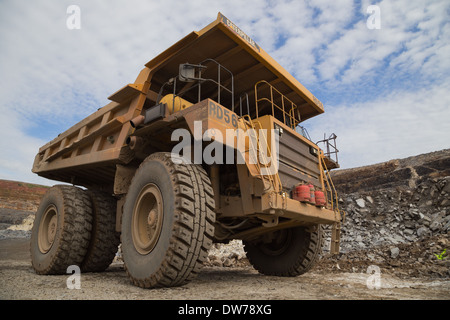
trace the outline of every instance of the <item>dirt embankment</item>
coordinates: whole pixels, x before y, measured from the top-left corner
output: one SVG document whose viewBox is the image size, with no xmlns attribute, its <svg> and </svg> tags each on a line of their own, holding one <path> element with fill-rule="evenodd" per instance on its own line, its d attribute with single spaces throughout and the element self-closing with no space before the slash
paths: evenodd
<svg viewBox="0 0 450 320">
<path fill-rule="evenodd" d="M 16 181 L 0 180 L 0 239 L 8 238 L 29 237 L 29 229 L 30 231 L 34 219 L 34 215 L 39 205 L 41 199 L 48 189 L 49 187 Z"/>
<path fill-rule="evenodd" d="M 355 168 L 333 171 L 332 176 L 333 181 L 340 193 L 347 194 L 395 188 L 397 187 L 401 188 L 414 190 L 419 185 L 431 179 L 441 179 L 450 176 L 450 149 L 438 151 L 419 155 L 402 159 L 397 159 L 377 164 Z"/>
<path fill-rule="evenodd" d="M 11 209 L 21 211 L 29 211 L 34 212 L 37 210 L 40 200 L 45 193 L 49 187 L 22 182 L 5 180 L 0 180 L 0 208 Z"/>
</svg>

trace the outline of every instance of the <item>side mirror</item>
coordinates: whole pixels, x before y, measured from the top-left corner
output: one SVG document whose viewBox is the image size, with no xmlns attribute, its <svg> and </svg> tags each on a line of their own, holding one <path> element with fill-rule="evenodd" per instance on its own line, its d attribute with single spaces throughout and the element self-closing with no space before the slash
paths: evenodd
<svg viewBox="0 0 450 320">
<path fill-rule="evenodd" d="M 181 81 L 188 82 L 192 82 L 198 80 L 202 80 L 201 75 L 202 70 L 206 69 L 208 67 L 201 65 L 197 65 L 186 63 L 184 64 L 180 64 L 179 69 L 179 78 Z"/>
</svg>

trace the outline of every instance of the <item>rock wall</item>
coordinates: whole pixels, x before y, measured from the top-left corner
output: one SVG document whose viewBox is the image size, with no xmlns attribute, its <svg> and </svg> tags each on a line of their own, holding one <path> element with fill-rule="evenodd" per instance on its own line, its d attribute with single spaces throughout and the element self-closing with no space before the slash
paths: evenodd
<svg viewBox="0 0 450 320">
<path fill-rule="evenodd" d="M 424 154 L 403 159 L 397 159 L 373 165 L 343 170 L 332 171 L 332 175 L 333 181 L 339 192 L 346 194 L 358 192 L 371 191 L 383 189 L 388 189 L 397 187 L 409 189 L 414 189 L 420 184 L 426 180 L 435 178 L 437 179 L 450 176 L 450 149 L 446 149 L 440 151 Z"/>
<path fill-rule="evenodd" d="M 340 197 L 339 206 L 346 211 L 345 220 L 342 227 L 341 242 L 341 248 L 343 252 L 388 244 L 412 243 L 426 237 L 450 233 L 450 149 L 440 151 L 409 158 L 391 161 L 371 166 L 333 172 L 333 180 Z"/>
</svg>

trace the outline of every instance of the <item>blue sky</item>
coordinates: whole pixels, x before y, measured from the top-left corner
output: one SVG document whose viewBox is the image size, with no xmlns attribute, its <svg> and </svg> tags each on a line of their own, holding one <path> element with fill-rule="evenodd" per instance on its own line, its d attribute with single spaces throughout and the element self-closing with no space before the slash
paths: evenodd
<svg viewBox="0 0 450 320">
<path fill-rule="evenodd" d="M 0 178 L 47 184 L 53 183 L 31 173 L 32 164 L 39 147 L 107 103 L 107 97 L 124 85 L 133 81 L 146 62 L 193 30 L 199 30 L 215 19 L 219 11 L 235 23 L 323 102 L 326 113 L 303 123 L 314 141 L 334 132 L 338 136 L 339 158 L 343 169 L 449 148 L 450 123 L 450 1 L 424 1 L 389 0 L 377 1 L 327 1 L 197 0 L 193 1 L 115 0 L 88 1 L 84 0 L 2 0 L 0 4 L 0 151 Z M 81 12 L 81 30 L 69 30 L 66 25 L 68 5 L 79 5 Z M 370 16 L 366 8 L 376 4 L 380 10 L 381 29 L 368 29 L 367 22 Z"/>
</svg>

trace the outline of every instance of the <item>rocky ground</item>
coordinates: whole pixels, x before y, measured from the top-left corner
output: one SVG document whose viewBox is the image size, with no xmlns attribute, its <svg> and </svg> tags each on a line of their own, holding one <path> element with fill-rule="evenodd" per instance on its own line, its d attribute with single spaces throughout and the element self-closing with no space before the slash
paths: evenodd
<svg viewBox="0 0 450 320">
<path fill-rule="evenodd" d="M 341 253 L 335 257 L 328 254 L 329 233 L 320 262 L 309 274 L 294 278 L 267 277 L 260 275 L 250 266 L 240 241 L 232 241 L 228 244 L 215 244 L 211 250 L 204 270 L 198 279 L 185 287 L 168 289 L 144 291 L 129 284 L 119 257 L 106 273 L 85 275 L 84 279 L 88 280 L 83 292 L 68 291 L 62 281 L 68 277 L 39 277 L 32 271 L 27 250 L 34 210 L 38 201 L 27 196 L 25 191 L 20 192 L 27 198 L 20 210 L 8 204 L 8 195 L 0 203 L 0 299 L 34 298 L 111 299 L 133 298 L 144 299 L 354 299 L 450 299 L 450 203 L 450 149 L 433 153 L 360 168 L 336 171 L 332 176 L 339 194 L 339 207 L 346 212 L 341 235 Z M 378 290 L 370 290 L 367 280 L 373 275 L 379 275 L 381 280 Z M 114 287 L 108 287 L 107 282 L 114 283 Z M 17 283 L 18 278 L 29 280 Z M 33 291 L 37 296 L 29 296 Z M 32 284 L 23 286 L 28 281 Z"/>
<path fill-rule="evenodd" d="M 346 211 L 341 240 L 342 255 L 328 260 L 344 259 L 348 261 L 363 260 L 382 266 L 387 270 L 396 270 L 396 275 L 420 276 L 450 278 L 450 260 L 447 253 L 450 249 L 450 149 L 442 151 L 388 162 L 372 166 L 338 171 L 332 176 L 340 195 L 339 206 Z"/>
</svg>

